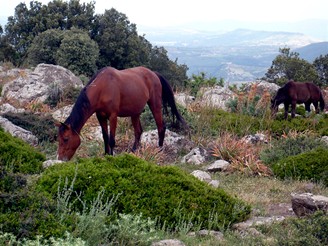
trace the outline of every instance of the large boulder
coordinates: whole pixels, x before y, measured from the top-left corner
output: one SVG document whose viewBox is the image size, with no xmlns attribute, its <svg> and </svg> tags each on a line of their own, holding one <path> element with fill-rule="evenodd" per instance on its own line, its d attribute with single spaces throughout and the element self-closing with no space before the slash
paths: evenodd
<svg viewBox="0 0 328 246">
<path fill-rule="evenodd" d="M 322 210 L 323 211 L 328 212 L 328 197 L 323 196 L 319 195 L 314 195 L 311 193 L 303 193 L 301 194 L 292 194 L 292 198 L 291 200 L 292 204 L 292 208 L 295 214 L 300 217 L 303 216 L 311 214 L 318 210 Z"/>
<path fill-rule="evenodd" d="M 228 88 L 219 86 L 215 86 L 215 87 L 206 88 L 202 88 L 199 92 L 201 96 L 199 100 L 200 100 L 200 104 L 203 106 L 208 106 L 225 110 L 227 110 L 227 104 L 228 102 L 236 97 L 236 94 Z"/>
<path fill-rule="evenodd" d="M 71 88 L 82 88 L 83 84 L 81 80 L 68 70 L 60 66 L 53 65 L 47 64 L 39 64 L 33 71 L 29 69 L 16 69 L 5 71 L 0 72 L 0 80 L 5 78 L 10 81 L 5 84 L 2 91 L 2 96 L 6 99 L 11 99 L 18 100 L 22 104 L 27 103 L 33 101 L 39 102 L 43 102 L 47 99 L 52 88 L 59 88 L 63 90 Z"/>
<path fill-rule="evenodd" d="M 255 90 L 255 94 L 259 95 L 263 95 L 266 91 L 267 92 L 271 95 L 275 95 L 277 91 L 280 87 L 276 84 L 267 82 L 268 81 L 261 80 L 246 84 L 245 88 L 244 86 L 244 91 L 246 92 L 250 92 L 251 90 Z"/>
</svg>

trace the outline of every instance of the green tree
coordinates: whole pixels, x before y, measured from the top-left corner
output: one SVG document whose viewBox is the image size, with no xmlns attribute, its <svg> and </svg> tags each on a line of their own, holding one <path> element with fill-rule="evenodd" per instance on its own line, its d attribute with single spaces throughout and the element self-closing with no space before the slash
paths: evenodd
<svg viewBox="0 0 328 246">
<path fill-rule="evenodd" d="M 64 2 L 61 0 L 55 0 L 45 5 L 37 1 L 31 1 L 28 8 L 25 3 L 21 3 L 16 6 L 14 16 L 9 16 L 6 28 L 5 26 L 6 36 L 10 44 L 14 47 L 19 55 L 18 63 L 21 64 L 26 57 L 28 49 L 36 36 L 49 29 L 56 29 L 67 30 L 73 27 L 85 30 L 89 30 L 92 28 L 94 15 L 94 2 L 86 4 L 85 3 L 81 4 L 79 0 L 71 0 L 68 2 Z"/>
<path fill-rule="evenodd" d="M 135 24 L 131 24 L 125 14 L 119 12 L 112 8 L 109 10 L 105 10 L 105 13 L 96 17 L 95 26 L 93 30 L 92 37 L 98 44 L 100 48 L 100 55 L 98 65 L 98 67 L 112 66 L 118 69 L 122 69 L 139 65 L 145 65 L 148 61 L 148 55 L 151 49 L 151 44 L 144 38 L 139 36 Z"/>
<path fill-rule="evenodd" d="M 168 56 L 167 51 L 164 47 L 159 47 L 155 46 L 152 50 L 150 56 L 149 65 L 150 69 L 151 69 L 160 73 L 169 81 L 174 90 L 185 88 L 188 78 L 186 74 L 188 67 L 185 65 L 179 65 L 176 60 L 174 61 L 170 60 Z"/>
<path fill-rule="evenodd" d="M 79 75 L 82 74 L 90 76 L 95 72 L 97 68 L 96 64 L 99 54 L 99 49 L 97 43 L 90 38 L 87 32 L 77 29 L 66 30 L 65 32 L 59 48 L 56 55 L 56 63 L 66 68 Z"/>
<path fill-rule="evenodd" d="M 317 72 L 319 78 L 318 81 L 318 85 L 321 86 L 328 86 L 328 54 L 324 55 L 321 55 L 314 60 L 313 64 Z"/>
<path fill-rule="evenodd" d="M 26 62 L 27 65 L 35 66 L 40 63 L 52 64 L 56 64 L 56 54 L 61 44 L 61 42 L 63 38 L 64 31 L 57 29 L 50 29 L 46 31 L 41 33 L 37 36 L 34 39 L 28 50 L 28 56 L 25 62 Z"/>
<path fill-rule="evenodd" d="M 265 79 L 270 82 L 275 83 L 279 85 L 283 85 L 288 81 L 292 79 L 296 81 L 304 82 L 307 81 L 312 81 L 317 84 L 318 80 L 318 77 L 314 66 L 305 60 L 300 58 L 298 52 L 291 52 L 289 48 L 280 48 L 279 50 L 280 54 L 274 59 L 271 66 L 265 75 Z"/>
<path fill-rule="evenodd" d="M 218 85 L 219 86 L 224 86 L 224 81 L 221 77 L 218 81 L 216 77 L 211 77 L 207 78 L 205 73 L 203 72 L 202 72 L 198 75 L 193 74 L 191 79 L 187 81 L 187 87 L 190 89 L 191 95 L 196 96 L 198 92 L 201 87 L 210 87 Z"/>
</svg>

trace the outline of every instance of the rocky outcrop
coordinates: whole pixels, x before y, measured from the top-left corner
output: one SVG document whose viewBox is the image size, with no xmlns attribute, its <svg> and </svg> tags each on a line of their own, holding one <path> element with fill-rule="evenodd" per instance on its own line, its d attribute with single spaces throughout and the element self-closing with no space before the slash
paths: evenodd
<svg viewBox="0 0 328 246">
<path fill-rule="evenodd" d="M 230 89 L 224 87 L 218 86 L 214 86 L 216 87 L 206 88 L 202 88 L 199 93 L 201 95 L 199 101 L 200 101 L 200 105 L 223 109 L 223 110 L 227 110 L 227 102 L 228 102 L 236 97 L 235 93 L 230 90 Z"/>
<path fill-rule="evenodd" d="M 0 127 L 4 129 L 5 131 L 9 133 L 13 136 L 19 138 L 28 143 L 31 145 L 36 146 L 38 143 L 38 138 L 31 133 L 31 132 L 24 129 L 20 127 L 15 125 L 12 123 L 7 119 L 0 116 Z"/>
<path fill-rule="evenodd" d="M 247 92 L 251 91 L 253 89 L 257 90 L 254 92 L 259 95 L 263 95 L 265 92 L 269 92 L 271 96 L 272 95 L 276 94 L 277 91 L 280 87 L 276 84 L 267 82 L 268 81 L 266 81 L 261 80 L 246 84 L 244 91 Z"/>
<path fill-rule="evenodd" d="M 82 81 L 71 72 L 68 70 L 60 66 L 45 64 L 39 64 L 33 71 L 29 69 L 19 69 L 4 71 L 0 73 L 0 78 L 13 78 L 9 82 L 4 85 L 2 92 L 2 96 L 6 99 L 13 99 L 18 101 L 23 104 L 27 103 L 32 101 L 43 102 L 47 99 L 52 88 L 60 88 L 60 90 L 64 90 L 67 88 L 82 88 L 83 86 Z"/>
<path fill-rule="evenodd" d="M 328 197 L 323 196 L 319 195 L 314 195 L 311 193 L 303 193 L 301 194 L 292 194 L 292 200 L 291 198 L 292 206 L 293 210 L 296 215 L 300 217 L 303 216 L 311 214 L 318 210 L 322 210 L 323 211 L 328 212 Z"/>
</svg>

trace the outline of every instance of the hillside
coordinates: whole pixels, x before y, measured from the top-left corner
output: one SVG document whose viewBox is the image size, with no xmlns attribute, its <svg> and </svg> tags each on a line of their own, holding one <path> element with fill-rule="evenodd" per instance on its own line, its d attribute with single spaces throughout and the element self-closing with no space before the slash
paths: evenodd
<svg viewBox="0 0 328 246">
<path fill-rule="evenodd" d="M 279 48 L 288 47 L 300 53 L 302 58 L 303 50 L 295 50 L 321 41 L 300 33 L 288 32 L 262 31 L 258 31 L 246 29 L 238 29 L 226 32 L 202 31 L 198 31 L 194 29 L 149 29 L 145 37 L 152 43 L 159 46 L 164 46 L 168 51 L 169 57 L 174 60 L 178 58 L 178 63 L 185 64 L 189 67 L 188 75 L 197 74 L 204 71 L 208 76 L 214 76 L 219 78 L 223 78 L 229 83 L 248 82 L 262 77 L 270 66 L 273 60 L 279 52 Z M 327 49 L 323 44 L 313 49 L 304 50 L 304 57 L 316 57 L 320 54 L 325 54 Z"/>
<path fill-rule="evenodd" d="M 301 58 L 302 58 L 310 62 L 313 62 L 315 59 L 321 55 L 323 55 L 328 54 L 328 42 L 318 42 L 320 43 L 316 43 L 310 44 L 306 46 L 295 49 L 294 51 L 299 53 Z"/>
</svg>

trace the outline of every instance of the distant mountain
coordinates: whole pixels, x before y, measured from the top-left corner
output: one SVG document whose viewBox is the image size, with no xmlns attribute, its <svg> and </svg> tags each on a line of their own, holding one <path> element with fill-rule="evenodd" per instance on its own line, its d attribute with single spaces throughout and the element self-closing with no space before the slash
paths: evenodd
<svg viewBox="0 0 328 246">
<path fill-rule="evenodd" d="M 260 31 L 245 29 L 238 29 L 224 32 L 210 31 L 201 31 L 190 29 L 180 29 L 170 28 L 168 29 L 152 29 L 148 31 L 145 38 L 155 45 L 163 46 L 167 49 L 169 57 L 173 60 L 178 59 L 178 64 L 186 64 L 189 68 L 188 75 L 197 74 L 200 72 L 204 72 L 209 76 L 221 78 L 230 83 L 248 82 L 263 77 L 271 65 L 273 60 L 279 53 L 279 48 L 289 47 L 291 50 L 299 52 L 301 57 L 310 55 L 315 57 L 326 52 L 324 44 L 327 43 L 300 33 L 289 32 Z M 307 53 L 305 47 L 309 47 Z M 320 42 L 322 45 L 315 45 Z M 303 46 L 305 50 L 302 50 Z"/>
<path fill-rule="evenodd" d="M 312 63 L 315 59 L 321 55 L 327 55 L 328 53 L 328 42 L 321 42 L 317 43 L 314 43 L 292 50 L 300 54 L 300 57 Z"/>
</svg>

